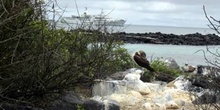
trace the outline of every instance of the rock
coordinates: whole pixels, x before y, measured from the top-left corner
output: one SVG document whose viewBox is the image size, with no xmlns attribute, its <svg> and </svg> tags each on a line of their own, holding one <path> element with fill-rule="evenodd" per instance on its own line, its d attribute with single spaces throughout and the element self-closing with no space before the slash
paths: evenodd
<svg viewBox="0 0 220 110">
<path fill-rule="evenodd" d="M 168 88 L 162 93 L 166 95 L 166 94 L 170 94 L 170 95 L 172 99 L 173 102 L 174 101 L 175 102 L 180 106 L 184 103 L 185 104 L 184 107 L 186 104 L 190 105 L 187 103 L 192 103 L 192 98 L 193 98 L 191 94 L 187 91 L 176 89 L 171 89 Z M 177 101 L 180 100 L 183 102 L 181 105 L 180 102 Z M 171 100 L 168 100 L 169 101 L 165 101 L 167 102 L 171 101 Z"/>
<path fill-rule="evenodd" d="M 220 94 L 213 93 L 208 91 L 204 91 L 206 92 L 202 93 L 202 95 L 197 97 L 194 101 L 193 99 L 193 104 L 201 104 L 216 103 L 217 101 L 217 96 Z"/>
<path fill-rule="evenodd" d="M 178 109 L 194 109 L 193 102 L 191 101 L 195 99 L 195 102 L 203 103 L 216 102 L 220 97 L 207 95 L 198 95 L 202 97 L 195 98 L 195 96 L 191 95 L 191 93 L 198 94 L 198 93 L 197 89 L 196 92 L 192 91 L 191 90 L 199 88 L 192 84 L 191 80 L 186 79 L 184 75 L 180 76 L 174 80 L 169 83 L 168 84 L 160 81 L 148 83 L 141 81 L 140 78 L 142 71 L 137 69 L 130 69 L 134 72 L 128 72 L 130 73 L 126 74 L 123 80 L 113 80 L 103 81 L 99 83 L 97 87 L 93 88 L 99 90 L 98 94 L 95 94 L 98 96 L 94 96 L 94 99 L 100 103 L 100 105 L 95 107 L 102 108 L 102 103 L 106 109 L 104 110 L 109 109 L 111 102 L 109 101 L 113 101 L 113 106 L 112 108 L 119 109 L 117 108 L 128 110 L 126 109 L 136 110 L 134 109 L 147 110 L 145 109 L 151 110 L 155 110 Z M 213 98 L 214 100 L 207 102 L 206 98 Z M 200 90 L 204 92 L 204 89 Z M 124 90 L 120 92 L 117 92 L 121 90 Z M 115 100 L 116 104 L 114 104 Z"/>
<path fill-rule="evenodd" d="M 148 102 L 146 103 L 145 103 L 141 106 L 145 108 L 145 110 L 153 110 L 152 104 Z"/>
<path fill-rule="evenodd" d="M 167 84 L 167 87 L 172 87 L 176 89 L 185 90 L 187 90 L 192 87 L 192 84 L 189 80 L 185 79 L 185 75 L 182 75 L 176 78 L 176 79 L 172 81 Z"/>
<path fill-rule="evenodd" d="M 122 80 L 113 80 L 109 81 L 104 81 L 94 84 L 93 88 L 92 89 L 92 95 L 95 96 L 103 96 L 110 95 L 114 93 L 126 93 L 127 89 L 127 82 Z"/>
<path fill-rule="evenodd" d="M 113 100 L 104 100 L 104 103 L 106 107 L 105 106 L 105 110 L 120 110 L 120 105 L 117 101 Z"/>
<path fill-rule="evenodd" d="M 118 39 L 123 41 L 127 43 L 143 43 L 160 44 L 165 44 L 182 45 L 220 45 L 220 38 L 218 35 L 214 34 L 210 34 L 204 35 L 197 33 L 183 35 L 167 34 L 166 34 L 159 32 L 154 33 L 150 32 L 151 33 L 142 33 L 144 34 L 138 33 L 115 33 L 114 36 L 115 37 Z"/>
<path fill-rule="evenodd" d="M 127 92 L 127 90 L 135 90 L 139 91 L 144 94 L 146 94 L 150 92 L 149 88 L 140 80 L 140 77 L 143 72 L 142 70 L 136 68 L 132 68 L 128 70 L 123 73 L 128 73 L 124 76 L 123 80 L 107 80 L 99 81 L 99 83 L 94 84 L 92 91 L 93 96 L 98 96 L 96 95 L 103 96 L 110 95 L 114 93 L 122 94 Z"/>
<path fill-rule="evenodd" d="M 191 81 L 192 85 L 206 89 L 206 88 L 210 88 L 209 87 L 210 82 L 205 79 L 201 76 L 196 76 L 198 77 L 190 78 L 189 81 Z"/>
<path fill-rule="evenodd" d="M 174 75 L 170 74 L 166 74 L 159 72 L 157 72 L 159 73 L 155 75 L 155 80 L 163 81 L 164 82 L 169 82 L 175 79 L 176 77 Z"/>
<path fill-rule="evenodd" d="M 82 107 L 82 109 L 89 110 L 120 110 L 120 106 L 118 102 L 114 100 L 97 100 L 91 99 L 86 101 L 82 104 L 83 109 Z"/>
<path fill-rule="evenodd" d="M 188 90 L 192 85 L 192 84 L 189 80 L 183 79 L 182 80 L 178 80 L 174 82 L 174 88 L 177 89 L 184 90 Z"/>
<path fill-rule="evenodd" d="M 137 72 L 137 75 L 139 71 L 141 76 L 143 72 L 144 74 L 144 71 L 137 68 L 132 68 L 127 70 L 126 71 L 118 72 L 113 74 L 108 77 L 107 76 L 107 80 L 120 80 L 124 79 L 125 76 L 130 73 L 132 74 L 136 72 Z"/>
<path fill-rule="evenodd" d="M 165 62 L 167 67 L 173 69 L 179 69 L 179 67 L 175 60 L 172 58 L 168 58 L 163 61 Z"/>
<path fill-rule="evenodd" d="M 107 97 L 107 99 L 115 100 L 121 104 L 119 105 L 134 105 L 141 101 L 143 98 L 143 97 L 139 92 L 135 91 L 129 91 L 128 93 L 124 94 L 113 94 Z"/>
<path fill-rule="evenodd" d="M 145 83 L 148 88 L 149 88 L 151 92 L 162 92 L 164 90 L 164 86 L 159 84 L 149 83 Z"/>
<path fill-rule="evenodd" d="M 105 110 L 105 106 L 104 103 L 94 100 L 88 100 L 84 102 L 82 106 L 84 108 L 82 109 L 89 110 Z"/>
<path fill-rule="evenodd" d="M 45 109 L 50 110 L 77 110 L 77 106 L 80 105 L 82 105 L 83 101 L 77 94 L 72 91 L 69 91 L 65 92 L 61 98 L 62 99 L 59 99 L 55 101 L 47 108 Z"/>
<path fill-rule="evenodd" d="M 197 74 L 203 74 L 203 66 L 202 65 L 198 65 L 197 68 Z"/>
<path fill-rule="evenodd" d="M 129 82 L 135 83 L 139 81 L 141 76 L 142 75 L 136 74 L 128 74 L 124 77 L 124 81 L 125 80 Z"/>
<path fill-rule="evenodd" d="M 145 83 L 140 80 L 140 77 L 133 74 L 132 74 L 125 75 L 128 77 L 125 77 L 125 80 L 127 80 L 127 86 L 128 92 L 130 90 L 134 90 L 139 92 L 143 95 L 146 95 L 150 93 L 151 92 L 147 85 L 145 84 L 147 83 Z M 139 79 L 137 79 L 138 77 Z"/>
<path fill-rule="evenodd" d="M 154 100 L 155 103 L 164 104 L 168 102 L 173 100 L 172 96 L 168 93 L 159 97 L 156 97 Z"/>
<path fill-rule="evenodd" d="M 156 105 L 155 109 L 156 107 L 156 110 L 166 110 L 166 108 L 165 104 L 161 104 L 157 103 L 154 105 Z"/>
<path fill-rule="evenodd" d="M 166 105 L 166 109 L 178 109 L 180 107 L 173 101 L 170 101 L 166 102 L 165 107 Z"/>
<path fill-rule="evenodd" d="M 120 110 L 120 104 L 115 100 L 107 99 L 99 96 L 95 96 L 90 99 L 93 100 L 94 100 L 100 103 L 103 103 L 105 107 L 103 110 Z"/>
</svg>

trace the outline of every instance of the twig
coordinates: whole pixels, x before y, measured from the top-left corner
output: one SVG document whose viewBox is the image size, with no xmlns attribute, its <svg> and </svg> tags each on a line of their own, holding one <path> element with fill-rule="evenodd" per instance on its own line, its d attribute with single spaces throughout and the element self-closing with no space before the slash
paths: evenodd
<svg viewBox="0 0 220 110">
<path fill-rule="evenodd" d="M 1 0 L 2 6 L 6 13 L 7 11 L 8 15 L 9 13 L 5 7 L 4 4 L 3 0 Z"/>
<path fill-rule="evenodd" d="M 19 43 L 20 43 L 21 35 L 20 35 L 15 48 L 13 52 L 11 60 L 11 65 L 13 62 L 13 60 L 15 56 L 15 54 L 17 50 Z"/>
<path fill-rule="evenodd" d="M 16 37 L 9 38 L 2 41 L 0 41 L 0 45 L 2 43 L 4 43 L 8 41 L 12 40 L 20 36 L 14 36 Z"/>
<path fill-rule="evenodd" d="M 0 95 L 0 97 L 4 99 L 9 100 L 16 102 L 22 102 L 20 103 L 30 104 L 31 106 L 31 103 L 29 102 L 24 101 L 11 98 Z"/>
<path fill-rule="evenodd" d="M 203 4 L 203 8 L 205 16 L 208 20 L 212 27 L 212 29 L 214 29 L 219 35 L 220 33 L 216 27 L 209 18 L 206 12 L 205 7 Z"/>
</svg>

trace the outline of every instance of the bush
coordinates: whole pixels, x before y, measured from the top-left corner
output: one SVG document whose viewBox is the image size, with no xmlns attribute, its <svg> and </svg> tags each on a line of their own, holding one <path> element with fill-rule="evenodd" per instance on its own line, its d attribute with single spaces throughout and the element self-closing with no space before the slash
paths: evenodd
<svg viewBox="0 0 220 110">
<path fill-rule="evenodd" d="M 178 69 L 176 69 L 168 68 L 165 62 L 164 62 L 159 59 L 155 59 L 157 60 L 153 60 L 151 63 L 152 69 L 153 67 L 155 71 L 154 73 L 150 73 L 147 71 L 148 72 L 144 74 L 145 79 L 143 80 L 148 81 L 152 81 L 154 79 L 162 81 L 169 82 L 173 80 L 177 77 L 181 75 L 182 73 L 183 72 Z"/>
<path fill-rule="evenodd" d="M 72 31 L 68 31 L 61 29 L 57 29 L 52 26 L 45 20 L 44 13 L 41 3 L 35 2 L 31 0 L 13 1 L 15 0 L 3 0 L 1 11 L 2 15 L 0 23 L 0 46 L 1 50 L 0 57 L 0 97 L 1 103 L 6 103 L 20 105 L 27 105 L 39 107 L 44 107 L 61 96 L 65 91 L 74 90 L 78 85 L 82 86 L 89 87 L 93 84 L 93 80 L 97 78 L 102 78 L 107 75 L 115 72 L 129 68 L 131 60 L 126 50 L 126 49 L 120 47 L 123 43 L 117 41 L 110 35 L 97 31 L 84 31 L 80 30 Z"/>
</svg>

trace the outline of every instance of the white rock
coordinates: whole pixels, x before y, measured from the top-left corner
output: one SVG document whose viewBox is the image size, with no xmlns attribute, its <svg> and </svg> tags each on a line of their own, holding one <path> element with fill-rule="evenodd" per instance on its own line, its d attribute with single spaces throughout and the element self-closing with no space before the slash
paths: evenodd
<svg viewBox="0 0 220 110">
<path fill-rule="evenodd" d="M 160 84 L 146 83 L 144 84 L 153 92 L 162 92 L 164 90 L 164 86 L 160 85 Z"/>
<path fill-rule="evenodd" d="M 163 95 L 155 98 L 154 101 L 155 103 L 164 104 L 167 102 L 172 101 L 173 100 L 172 96 L 168 93 L 167 93 Z"/>
<path fill-rule="evenodd" d="M 178 109 L 180 107 L 172 100 L 167 102 L 166 101 L 165 107 L 166 105 L 166 109 Z"/>
<path fill-rule="evenodd" d="M 92 90 L 93 96 L 104 96 L 109 95 L 115 93 L 126 93 L 127 89 L 127 85 L 125 84 L 128 83 L 123 81 L 117 80 L 113 80 L 111 81 L 103 81 L 94 85 Z"/>
<path fill-rule="evenodd" d="M 139 92 L 135 91 L 129 91 L 128 93 L 124 94 L 113 94 L 106 98 L 112 99 L 110 100 L 115 100 L 121 104 L 122 105 L 134 105 L 144 99 L 143 98 L 143 97 Z"/>
<path fill-rule="evenodd" d="M 174 80 L 170 82 L 165 86 L 170 87 L 174 87 L 175 89 L 186 90 L 189 88 L 191 88 L 189 87 L 193 85 L 192 84 L 189 80 L 185 79 L 185 77 L 186 76 L 182 75 L 178 77 Z"/>
<path fill-rule="evenodd" d="M 187 90 L 192 84 L 189 80 L 184 80 L 186 79 L 182 80 L 178 80 L 174 82 L 174 88 L 183 90 Z"/>
<path fill-rule="evenodd" d="M 151 104 L 152 103 L 146 102 L 148 103 L 145 103 L 141 106 L 145 108 L 145 110 L 153 110 L 153 108 Z"/>
<path fill-rule="evenodd" d="M 156 104 L 156 108 L 158 108 L 155 110 L 166 110 L 166 108 L 165 104 L 154 103 Z"/>
<path fill-rule="evenodd" d="M 172 58 L 167 58 L 169 59 L 165 59 L 165 61 L 163 62 L 165 62 L 167 67 L 169 68 L 178 69 L 179 67 L 175 60 Z"/>
<path fill-rule="evenodd" d="M 131 82 L 138 82 L 140 79 L 141 75 L 139 74 L 132 74 L 130 73 L 126 75 L 125 76 L 124 80 Z"/>
</svg>

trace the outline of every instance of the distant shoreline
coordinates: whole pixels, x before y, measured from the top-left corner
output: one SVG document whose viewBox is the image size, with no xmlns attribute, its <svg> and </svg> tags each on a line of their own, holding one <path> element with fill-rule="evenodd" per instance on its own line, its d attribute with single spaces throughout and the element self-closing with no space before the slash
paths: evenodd
<svg viewBox="0 0 220 110">
<path fill-rule="evenodd" d="M 140 43 L 157 44 L 164 44 L 181 45 L 220 45 L 220 36 L 219 36 L 215 34 L 208 34 L 204 35 L 200 33 L 186 34 L 182 35 L 172 34 L 166 34 L 159 32 L 140 33 L 130 33 L 123 32 L 119 33 L 114 33 L 114 37 L 116 37 L 116 39 L 123 41 L 126 43 L 138 44 Z"/>
<path fill-rule="evenodd" d="M 215 31 L 207 27 L 208 28 L 202 27 L 182 27 L 168 26 L 164 26 L 148 25 L 128 25 L 126 24 L 123 28 L 122 27 L 120 32 L 133 33 L 145 33 L 154 32 L 152 33 L 160 32 L 166 34 L 174 34 L 181 35 L 195 33 L 201 33 L 202 35 L 211 34 L 218 34 Z"/>
</svg>

